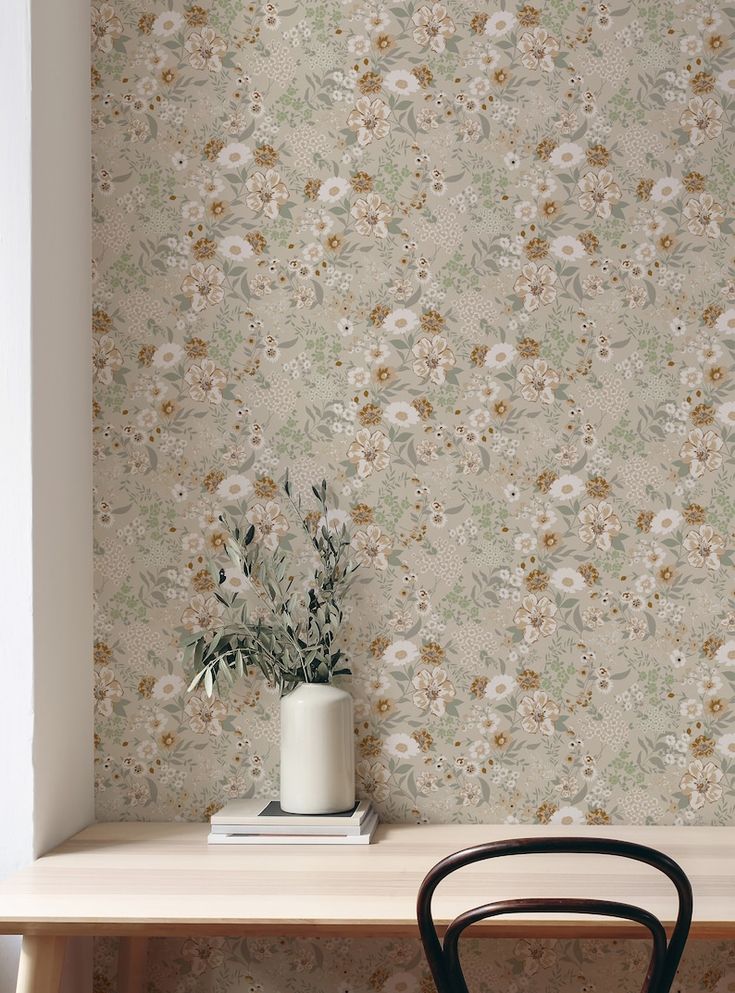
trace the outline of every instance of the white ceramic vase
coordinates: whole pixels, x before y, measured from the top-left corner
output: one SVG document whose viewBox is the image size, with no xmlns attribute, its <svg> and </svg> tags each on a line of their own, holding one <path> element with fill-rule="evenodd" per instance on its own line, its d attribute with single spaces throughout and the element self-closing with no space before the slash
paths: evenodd
<svg viewBox="0 0 735 993">
<path fill-rule="evenodd" d="M 346 692 L 331 684 L 311 683 L 301 685 L 281 699 L 280 801 L 282 809 L 291 813 L 308 814 L 337 813 L 351 809 L 355 802 L 354 740 L 352 697 Z"/>
</svg>

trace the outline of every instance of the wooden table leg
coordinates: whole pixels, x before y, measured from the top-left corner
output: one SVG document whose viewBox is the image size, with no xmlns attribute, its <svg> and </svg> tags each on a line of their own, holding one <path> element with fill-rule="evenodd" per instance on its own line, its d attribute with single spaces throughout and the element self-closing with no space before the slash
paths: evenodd
<svg viewBox="0 0 735 993">
<path fill-rule="evenodd" d="M 148 949 L 148 939 L 144 937 L 137 937 L 133 938 L 121 938 L 119 942 L 118 959 L 118 993 L 143 993 L 146 969 Z"/>
<path fill-rule="evenodd" d="M 28 935 L 23 937 L 16 993 L 59 993 L 63 967 L 66 939 L 58 936 L 48 936 Z"/>
</svg>

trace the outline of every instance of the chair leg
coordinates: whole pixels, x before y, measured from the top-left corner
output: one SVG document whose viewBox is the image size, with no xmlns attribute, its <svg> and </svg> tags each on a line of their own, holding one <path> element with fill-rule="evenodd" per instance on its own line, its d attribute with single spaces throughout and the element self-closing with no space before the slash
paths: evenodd
<svg viewBox="0 0 735 993">
<path fill-rule="evenodd" d="M 66 942 L 65 938 L 58 936 L 27 935 L 23 937 L 16 993 L 59 993 L 62 975 Z"/>
<path fill-rule="evenodd" d="M 120 938 L 118 956 L 118 993 L 143 993 L 146 970 L 148 950 L 148 939 L 144 937 Z"/>
</svg>

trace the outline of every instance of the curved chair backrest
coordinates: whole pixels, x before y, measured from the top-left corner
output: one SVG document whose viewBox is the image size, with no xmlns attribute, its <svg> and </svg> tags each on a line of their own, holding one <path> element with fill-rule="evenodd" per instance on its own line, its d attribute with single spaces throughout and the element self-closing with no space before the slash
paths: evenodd
<svg viewBox="0 0 735 993">
<path fill-rule="evenodd" d="M 417 904 L 418 925 L 424 950 L 438 993 L 469 993 L 460 963 L 458 944 L 462 932 L 472 924 L 505 914 L 538 913 L 569 913 L 606 916 L 632 921 L 648 928 L 652 938 L 652 952 L 641 993 L 669 993 L 687 938 L 691 922 L 693 905 L 691 885 L 681 867 L 668 856 L 652 848 L 628 842 L 596 838 L 530 838 L 489 843 L 462 850 L 442 860 L 431 869 L 420 886 Z M 633 905 L 597 899 L 546 898 L 498 901 L 469 910 L 455 918 L 446 929 L 443 945 L 439 938 L 432 914 L 432 898 L 439 883 L 456 870 L 475 863 L 503 856 L 526 854 L 553 854 L 558 853 L 611 855 L 647 864 L 665 874 L 676 887 L 678 898 L 677 918 L 669 941 L 661 921 L 648 912 Z"/>
</svg>

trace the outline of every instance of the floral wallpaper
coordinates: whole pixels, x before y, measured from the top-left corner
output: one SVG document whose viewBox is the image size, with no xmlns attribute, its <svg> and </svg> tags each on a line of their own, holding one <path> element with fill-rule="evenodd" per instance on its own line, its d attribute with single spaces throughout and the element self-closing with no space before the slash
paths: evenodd
<svg viewBox="0 0 735 993">
<path fill-rule="evenodd" d="M 277 699 L 254 677 L 213 701 L 188 693 L 181 637 L 216 627 L 220 609 L 210 568 L 222 565 L 221 511 L 255 523 L 257 540 L 306 556 L 278 486 L 286 471 L 307 502 L 310 484 L 327 476 L 363 566 L 343 635 L 353 671 L 359 787 L 389 821 L 734 824 L 735 813 L 735 612 L 733 579 L 735 446 L 735 283 L 731 240 L 735 79 L 730 11 L 709 0 L 638 0 L 629 4 L 542 2 L 316 0 L 295 5 L 243 0 L 114 0 L 91 6 L 94 225 L 94 320 L 97 612 L 95 678 L 98 814 L 101 819 L 204 819 L 230 796 L 274 794 L 278 769 Z M 420 981 L 414 944 L 360 949 L 361 976 L 340 977 L 341 943 L 302 942 L 280 961 L 277 942 L 197 945 L 164 944 L 154 991 L 201 989 L 205 972 L 216 989 L 288 989 L 290 983 L 411 993 Z M 509 944 L 494 966 L 508 990 L 605 990 L 604 975 L 571 944 L 536 947 Z M 732 948 L 720 947 L 708 979 L 683 980 L 682 989 L 733 990 Z M 617 945 L 595 953 L 624 960 Z"/>
<path fill-rule="evenodd" d="M 435 993 L 418 941 L 321 939 L 249 939 L 241 940 L 214 938 L 182 941 L 152 940 L 149 953 L 148 990 L 153 991 L 240 993 L 364 993 Z M 480 993 L 639 993 L 651 951 L 645 941 L 560 941 L 467 939 L 462 950 L 463 964 L 470 991 Z M 735 988 L 735 947 L 725 948 L 704 940 L 688 947 L 673 989 L 675 993 L 731 993 Z M 96 983 L 98 993 L 114 993 L 116 986 L 110 979 L 117 963 L 114 942 L 100 942 Z"/>
</svg>

